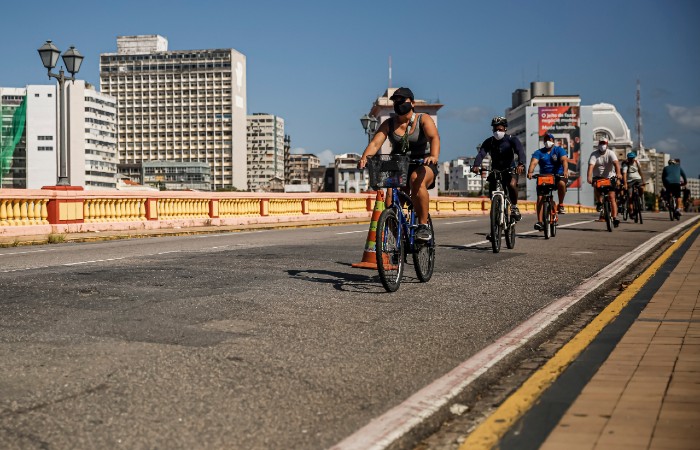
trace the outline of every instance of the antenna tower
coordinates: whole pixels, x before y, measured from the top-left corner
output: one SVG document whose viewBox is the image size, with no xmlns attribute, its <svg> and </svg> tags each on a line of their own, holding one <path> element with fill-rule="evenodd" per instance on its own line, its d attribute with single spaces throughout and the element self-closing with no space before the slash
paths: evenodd
<svg viewBox="0 0 700 450">
<path fill-rule="evenodd" d="M 637 143 L 636 147 L 638 151 L 643 151 L 643 146 L 642 123 L 640 92 L 640 82 L 641 81 L 637 80 L 636 101 L 636 125 L 637 139 Z"/>
<path fill-rule="evenodd" d="M 392 85 L 392 60 L 390 55 L 389 57 L 389 75 L 388 84 L 388 88 L 391 89 Z"/>
</svg>

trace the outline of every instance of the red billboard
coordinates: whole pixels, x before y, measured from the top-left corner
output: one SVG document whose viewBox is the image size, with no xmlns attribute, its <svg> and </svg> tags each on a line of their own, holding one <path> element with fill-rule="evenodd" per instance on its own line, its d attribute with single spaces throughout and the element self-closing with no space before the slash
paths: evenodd
<svg viewBox="0 0 700 450">
<path fill-rule="evenodd" d="M 578 106 L 547 106 L 549 107 L 538 107 L 539 125 L 539 146 L 543 148 L 543 141 L 542 136 L 547 133 L 551 133 L 554 137 L 556 145 L 561 147 L 567 151 L 569 162 L 569 179 L 571 188 L 578 188 L 581 186 L 580 175 L 581 168 L 580 159 L 580 111 Z"/>
</svg>

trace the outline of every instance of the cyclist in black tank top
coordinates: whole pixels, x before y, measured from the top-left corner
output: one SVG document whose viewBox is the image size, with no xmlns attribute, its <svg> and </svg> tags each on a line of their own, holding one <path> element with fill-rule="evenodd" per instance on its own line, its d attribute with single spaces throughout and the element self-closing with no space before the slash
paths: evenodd
<svg viewBox="0 0 700 450">
<path fill-rule="evenodd" d="M 437 164 L 440 151 L 440 138 L 435 124 L 429 114 L 416 114 L 414 110 L 415 106 L 415 100 L 412 91 L 407 88 L 403 87 L 396 90 L 390 98 L 393 102 L 396 115 L 384 121 L 363 153 L 357 167 L 364 168 L 368 158 L 376 154 L 388 138 L 392 146 L 392 153 L 408 154 L 411 159 L 424 159 L 423 165 L 412 164 L 409 168 L 409 183 L 410 195 L 418 218 L 419 226 L 416 230 L 416 238 L 422 240 L 430 240 L 432 236 L 428 227 L 429 199 L 428 189 L 433 188 L 437 177 Z"/>
</svg>

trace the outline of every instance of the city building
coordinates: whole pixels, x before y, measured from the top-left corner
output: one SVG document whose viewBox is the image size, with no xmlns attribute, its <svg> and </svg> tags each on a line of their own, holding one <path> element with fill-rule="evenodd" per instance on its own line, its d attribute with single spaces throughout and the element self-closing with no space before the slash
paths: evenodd
<svg viewBox="0 0 700 450">
<path fill-rule="evenodd" d="M 361 155 L 353 153 L 335 155 L 334 178 L 335 187 L 333 191 L 343 193 L 360 193 L 369 190 L 369 175 L 367 169 L 358 169 L 358 165 Z"/>
<path fill-rule="evenodd" d="M 449 188 L 447 195 L 462 196 L 481 194 L 488 191 L 488 185 L 484 177 L 480 174 L 476 174 L 471 171 L 472 166 L 474 165 L 475 157 L 461 157 L 449 162 Z"/>
<path fill-rule="evenodd" d="M 687 182 L 687 186 L 686 186 L 690 191 L 691 198 L 696 199 L 696 200 L 700 199 L 700 178 L 692 178 L 688 177 Z"/>
<path fill-rule="evenodd" d="M 651 173 L 647 183 L 652 183 L 652 189 L 647 190 L 648 192 L 652 192 L 656 194 L 660 193 L 663 187 L 662 178 L 663 169 L 667 166 L 670 159 L 670 155 L 663 152 L 659 152 L 654 149 L 646 149 L 646 157 L 648 157 Z"/>
<path fill-rule="evenodd" d="M 284 178 L 285 184 L 290 184 L 290 173 L 289 158 L 291 154 L 291 138 L 289 135 L 285 135 L 284 140 Z"/>
<path fill-rule="evenodd" d="M 247 190 L 246 102 L 246 57 L 234 49 L 168 50 L 168 42 L 164 37 L 153 35 L 117 37 L 117 53 L 103 53 L 100 57 L 100 91 L 117 98 L 118 138 L 118 160 L 120 164 L 138 164 L 148 161 L 204 162 L 210 165 L 213 189 Z"/>
<path fill-rule="evenodd" d="M 24 88 L 0 88 L 2 124 L 2 152 L 4 157 L 0 158 L 1 176 L 0 186 L 7 187 L 36 189 L 57 184 L 60 136 L 57 129 L 57 89 L 55 85 L 30 85 Z M 112 189 L 116 187 L 116 119 L 114 98 L 94 91 L 93 86 L 80 80 L 66 84 L 66 109 L 68 118 L 67 149 L 67 174 L 70 185 L 89 189 Z"/>
<path fill-rule="evenodd" d="M 187 190 L 210 191 L 212 182 L 211 177 L 211 169 L 208 163 L 202 162 L 155 161 L 146 161 L 142 163 L 141 176 L 144 185 L 153 187 L 163 190 Z"/>
<path fill-rule="evenodd" d="M 311 170 L 320 166 L 320 160 L 315 154 L 291 154 L 288 159 L 289 177 L 287 184 L 291 185 L 298 184 L 305 184 L 310 183 L 310 174 Z"/>
<path fill-rule="evenodd" d="M 441 195 L 448 191 L 449 189 L 450 162 L 439 162 L 437 169 L 437 175 L 435 183 L 436 188 L 439 194 Z"/>
<path fill-rule="evenodd" d="M 285 174 L 285 147 L 284 120 L 277 116 L 264 113 L 257 113 L 247 116 L 247 166 L 248 190 L 256 192 L 269 191 L 273 188 L 271 184 L 274 179 L 280 179 L 283 187 Z"/>
<path fill-rule="evenodd" d="M 330 168 L 325 166 L 318 166 L 310 170 L 309 177 L 311 188 L 311 192 L 333 192 L 334 188 L 334 168 Z"/>
</svg>

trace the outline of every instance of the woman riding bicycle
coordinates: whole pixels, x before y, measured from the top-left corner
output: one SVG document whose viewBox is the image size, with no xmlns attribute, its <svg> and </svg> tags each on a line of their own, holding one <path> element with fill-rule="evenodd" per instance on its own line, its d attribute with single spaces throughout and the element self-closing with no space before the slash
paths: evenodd
<svg viewBox="0 0 700 450">
<path fill-rule="evenodd" d="M 440 151 L 440 139 L 435 123 L 429 114 L 416 114 L 414 110 L 415 106 L 415 100 L 412 92 L 409 88 L 401 87 L 395 91 L 389 99 L 393 101 L 395 114 L 383 122 L 363 153 L 357 166 L 362 169 L 366 166 L 368 157 L 375 156 L 388 137 L 392 147 L 391 154 L 404 154 L 409 156 L 412 160 L 423 159 L 423 164 L 410 163 L 408 173 L 409 183 L 407 187 L 417 215 L 419 225 L 415 233 L 415 238 L 424 241 L 429 241 L 432 236 L 428 226 L 429 202 L 429 195 L 428 190 L 433 188 L 437 175 L 437 164 Z"/>
<path fill-rule="evenodd" d="M 629 205 L 629 211 L 630 217 L 634 217 L 637 213 L 634 208 L 635 208 L 634 202 L 631 202 L 635 188 L 637 190 L 638 194 L 642 199 L 644 198 L 643 187 L 645 182 L 641 168 L 638 161 L 636 159 L 637 155 L 634 151 L 627 154 L 627 160 L 623 162 L 621 171 L 623 176 L 623 182 L 624 188 L 627 192 L 627 197 Z"/>
</svg>

